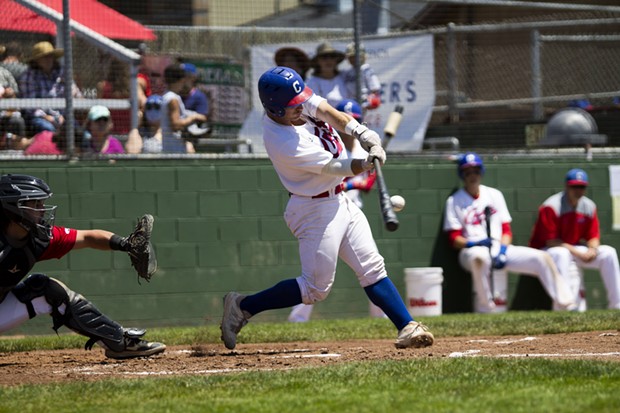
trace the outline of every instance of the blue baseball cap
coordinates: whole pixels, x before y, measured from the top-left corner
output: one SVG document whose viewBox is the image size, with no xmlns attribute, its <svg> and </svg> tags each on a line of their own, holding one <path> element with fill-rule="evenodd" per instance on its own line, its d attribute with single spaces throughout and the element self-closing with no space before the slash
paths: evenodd
<svg viewBox="0 0 620 413">
<path fill-rule="evenodd" d="M 183 63 L 182 62 L 181 67 L 185 72 L 193 75 L 197 74 L 197 68 L 194 64 L 188 63 Z"/>
<path fill-rule="evenodd" d="M 568 171 L 566 178 L 566 184 L 570 186 L 588 186 L 589 182 L 587 173 L 581 169 L 576 168 Z"/>
</svg>

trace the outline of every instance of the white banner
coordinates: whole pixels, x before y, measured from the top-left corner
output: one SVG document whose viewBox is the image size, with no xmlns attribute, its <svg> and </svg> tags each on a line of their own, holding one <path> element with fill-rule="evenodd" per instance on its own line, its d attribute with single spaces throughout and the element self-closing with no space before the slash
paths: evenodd
<svg viewBox="0 0 620 413">
<path fill-rule="evenodd" d="M 435 101 L 435 91 L 433 41 L 433 35 L 423 35 L 393 38 L 371 39 L 362 41 L 367 53 L 366 61 L 377 74 L 382 85 L 381 97 L 382 103 L 378 109 L 367 112 L 364 122 L 381 135 L 388 117 L 398 104 L 404 107 L 402 121 L 396 135 L 389 144 L 389 152 L 403 152 L 420 151 Z M 262 127 L 260 121 L 263 111 L 258 95 L 257 88 L 258 80 L 264 72 L 275 65 L 274 58 L 275 51 L 282 47 L 296 47 L 306 52 L 311 59 L 315 54 L 318 42 L 307 43 L 260 45 L 251 48 L 252 108 L 241 129 L 240 138 L 251 139 L 254 152 L 265 152 L 262 140 Z M 348 42 L 332 41 L 333 47 L 344 52 Z M 349 69 L 350 65 L 346 59 L 338 66 L 341 71 Z"/>
</svg>

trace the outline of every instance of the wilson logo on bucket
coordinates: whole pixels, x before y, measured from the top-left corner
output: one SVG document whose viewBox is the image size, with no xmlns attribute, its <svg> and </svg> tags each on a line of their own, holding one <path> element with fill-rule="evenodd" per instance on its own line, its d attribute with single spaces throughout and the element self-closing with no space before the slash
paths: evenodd
<svg viewBox="0 0 620 413">
<path fill-rule="evenodd" d="M 435 301 L 427 301 L 423 298 L 411 298 L 410 297 L 409 302 L 410 307 L 426 307 L 437 306 L 439 302 Z"/>
</svg>

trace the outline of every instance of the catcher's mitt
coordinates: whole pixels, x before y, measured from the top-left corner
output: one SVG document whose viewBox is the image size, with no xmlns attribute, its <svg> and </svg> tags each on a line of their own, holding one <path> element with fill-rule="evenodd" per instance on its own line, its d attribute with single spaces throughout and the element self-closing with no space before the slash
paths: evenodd
<svg viewBox="0 0 620 413">
<path fill-rule="evenodd" d="M 139 277 L 145 279 L 148 283 L 157 269 L 157 262 L 154 250 L 150 240 L 154 219 L 152 215 L 146 214 L 139 219 L 134 231 L 126 238 L 126 246 L 132 265 L 135 269 Z"/>
</svg>

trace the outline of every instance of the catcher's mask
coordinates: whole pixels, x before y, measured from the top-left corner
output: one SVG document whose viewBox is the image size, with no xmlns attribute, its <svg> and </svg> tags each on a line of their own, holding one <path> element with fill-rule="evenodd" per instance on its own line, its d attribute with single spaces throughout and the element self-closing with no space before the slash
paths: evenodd
<svg viewBox="0 0 620 413">
<path fill-rule="evenodd" d="M 46 241 L 52 238 L 52 227 L 54 223 L 56 206 L 46 206 L 44 202 L 52 196 L 51 188 L 41 179 L 27 175 L 18 175 L 8 174 L 0 177 L 0 204 L 3 213 L 7 218 L 16 222 L 26 229 L 36 238 Z"/>
</svg>

